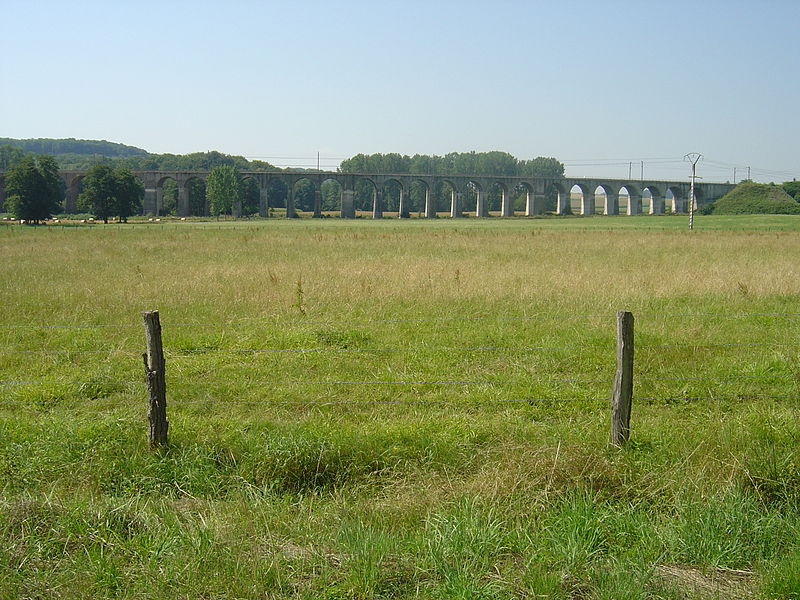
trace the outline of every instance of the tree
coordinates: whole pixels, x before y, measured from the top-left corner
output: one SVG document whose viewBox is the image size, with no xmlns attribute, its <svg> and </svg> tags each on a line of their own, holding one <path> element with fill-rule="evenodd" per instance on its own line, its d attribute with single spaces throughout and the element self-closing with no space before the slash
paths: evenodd
<svg viewBox="0 0 800 600">
<path fill-rule="evenodd" d="M 114 199 L 115 201 L 114 212 L 119 218 L 121 222 L 127 222 L 127 218 L 132 215 L 141 211 L 142 201 L 144 194 L 144 187 L 142 183 L 130 170 L 124 168 L 120 168 L 115 170 L 113 174 L 114 182 Z"/>
<path fill-rule="evenodd" d="M 96 217 L 103 219 L 104 223 L 108 223 L 108 219 L 113 216 L 117 209 L 116 196 L 116 180 L 112 168 L 106 164 L 99 164 L 90 168 L 83 180 L 83 191 L 78 198 L 79 206 L 90 212 Z"/>
<path fill-rule="evenodd" d="M 96 217 L 102 218 L 105 224 L 110 217 L 117 216 L 121 222 L 127 222 L 128 217 L 140 211 L 144 192 L 143 184 L 131 171 L 125 168 L 120 168 L 113 170 L 108 164 L 97 164 L 89 170 L 83 181 L 83 191 L 78 199 L 79 204 L 84 210 L 88 210 Z"/>
<path fill-rule="evenodd" d="M 8 206 L 15 218 L 25 220 L 36 224 L 50 217 L 58 210 L 60 202 L 60 182 L 58 172 L 58 167 L 53 157 L 44 155 L 35 156 L 27 156 L 17 161 L 6 173 L 6 191 L 8 195 Z"/>
<path fill-rule="evenodd" d="M 800 182 L 796 181 L 788 181 L 781 184 L 785 192 L 792 197 L 797 201 L 800 202 Z"/>
<path fill-rule="evenodd" d="M 242 199 L 242 185 L 241 178 L 236 168 L 230 165 L 219 165 L 212 168 L 207 179 L 206 186 L 206 195 L 209 202 L 210 213 L 215 216 L 231 213 L 232 209 Z"/>
<path fill-rule="evenodd" d="M 257 183 L 251 176 L 243 180 L 242 193 L 242 215 L 247 216 L 258 214 L 260 205 L 260 191 Z"/>
<path fill-rule="evenodd" d="M 25 152 L 21 149 L 12 145 L 6 144 L 0 146 L 0 169 L 7 169 L 9 168 L 18 162 L 25 156 Z"/>
</svg>

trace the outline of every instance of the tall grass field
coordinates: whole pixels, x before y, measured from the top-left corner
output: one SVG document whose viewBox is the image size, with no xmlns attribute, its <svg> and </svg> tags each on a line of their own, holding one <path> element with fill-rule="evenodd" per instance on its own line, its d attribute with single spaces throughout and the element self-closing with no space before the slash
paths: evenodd
<svg viewBox="0 0 800 600">
<path fill-rule="evenodd" d="M 686 216 L 577 218 L 198 221 L 65 226 L 0 226 L 0 341 L 0 599 L 91 598 L 148 599 L 395 599 L 567 599 L 800 598 L 800 217 L 699 216 L 689 232 Z M 158 450 L 148 447 L 142 316 L 144 310 L 159 310 L 166 358 L 169 446 Z M 629 310 L 635 317 L 635 373 L 630 442 L 621 449 L 609 445 L 609 398 L 616 365 L 616 313 Z"/>
</svg>

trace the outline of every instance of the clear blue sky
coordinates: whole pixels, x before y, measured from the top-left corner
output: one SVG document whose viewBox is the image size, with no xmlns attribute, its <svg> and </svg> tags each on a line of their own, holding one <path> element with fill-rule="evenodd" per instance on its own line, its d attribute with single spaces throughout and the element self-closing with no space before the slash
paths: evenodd
<svg viewBox="0 0 800 600">
<path fill-rule="evenodd" d="M 505 150 L 518 157 L 553 156 L 565 162 L 569 175 L 628 176 L 629 166 L 637 177 L 643 160 L 645 177 L 684 178 L 690 170 L 680 157 L 693 150 L 705 154 L 698 173 L 711 181 L 743 177 L 749 165 L 754 179 L 765 181 L 800 178 L 800 1 L 504 1 L 381 1 L 205 2 L 3 0 L 0 23 L 0 137 L 68 137 L 117 141 L 162 154 L 212 150 L 264 159 L 277 165 L 312 166 L 319 151 L 323 167 L 336 167 L 339 159 L 361 152 L 444 154 L 451 151 Z"/>
</svg>

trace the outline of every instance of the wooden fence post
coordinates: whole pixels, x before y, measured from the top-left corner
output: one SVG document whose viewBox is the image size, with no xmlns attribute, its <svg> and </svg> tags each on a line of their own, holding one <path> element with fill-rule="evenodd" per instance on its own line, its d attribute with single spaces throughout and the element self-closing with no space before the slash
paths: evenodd
<svg viewBox="0 0 800 600">
<path fill-rule="evenodd" d="M 619 311 L 617 315 L 617 367 L 612 390 L 611 405 L 611 444 L 619 448 L 630 438 L 630 419 L 633 390 L 634 333 L 634 318 L 631 312 Z"/>
<path fill-rule="evenodd" d="M 158 311 L 146 311 L 142 313 L 144 324 L 147 350 L 143 355 L 146 376 L 149 394 L 148 415 L 149 431 L 149 442 L 152 447 L 166 446 L 168 442 L 168 424 L 166 406 L 165 362 L 162 346 L 161 329 Z"/>
</svg>

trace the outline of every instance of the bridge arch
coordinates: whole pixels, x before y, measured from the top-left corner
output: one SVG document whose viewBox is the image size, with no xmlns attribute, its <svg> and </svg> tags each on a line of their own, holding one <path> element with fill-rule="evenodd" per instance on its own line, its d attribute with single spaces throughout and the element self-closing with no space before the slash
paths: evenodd
<svg viewBox="0 0 800 600">
<path fill-rule="evenodd" d="M 408 210 L 411 212 L 417 212 L 418 216 L 423 216 L 427 218 L 432 218 L 436 216 L 435 211 L 435 188 L 430 178 L 423 176 L 411 176 L 408 181 L 409 199 Z"/>
<path fill-rule="evenodd" d="M 315 215 L 317 214 L 316 208 L 317 188 L 313 179 L 309 176 L 298 176 L 291 179 L 288 185 L 288 189 L 287 210 L 286 214 L 287 218 L 294 218 L 299 217 L 299 211 L 310 212 Z"/>
<path fill-rule="evenodd" d="M 593 194 L 594 206 L 594 213 L 606 215 L 619 215 L 619 197 L 617 191 L 614 186 L 606 182 L 599 182 L 595 189 Z"/>
<path fill-rule="evenodd" d="M 674 213 L 683 213 L 688 212 L 688 194 L 685 194 L 681 185 L 668 185 L 667 190 L 667 195 L 672 197 L 671 198 L 672 209 Z"/>
<path fill-rule="evenodd" d="M 570 196 L 570 208 L 572 214 L 590 215 L 594 214 L 595 200 L 594 196 L 596 187 L 586 183 L 575 183 L 571 188 L 569 192 Z M 580 194 L 579 198 L 573 197 Z"/>
<path fill-rule="evenodd" d="M 325 214 L 335 213 L 342 210 L 343 194 L 344 187 L 338 179 L 332 177 L 328 177 L 320 181 L 319 187 L 320 191 L 321 203 L 320 210 Z"/>
<path fill-rule="evenodd" d="M 178 183 L 176 178 L 171 176 L 162 176 L 156 182 L 156 194 L 155 205 L 153 215 L 156 216 L 177 214 L 178 198 Z"/>
<path fill-rule="evenodd" d="M 265 187 L 264 210 L 267 216 L 274 216 L 275 209 L 286 209 L 288 204 L 289 188 L 284 178 L 275 177 L 268 180 Z"/>
<path fill-rule="evenodd" d="M 652 184 L 648 183 L 644 188 L 642 193 L 643 199 L 643 211 L 644 209 L 645 199 L 647 199 L 647 214 L 659 215 L 665 213 L 665 191 L 663 187 L 657 184 Z"/>
<path fill-rule="evenodd" d="M 636 215 L 641 213 L 641 191 L 639 187 L 631 183 L 626 183 L 620 187 L 618 191 L 619 207 L 620 214 Z"/>
<path fill-rule="evenodd" d="M 379 191 L 379 199 L 381 206 L 381 214 L 384 212 L 397 212 L 399 217 L 401 213 L 401 203 L 403 199 L 404 188 L 400 179 L 396 177 L 387 177 L 382 180 Z"/>
<path fill-rule="evenodd" d="M 486 184 L 477 178 L 469 178 L 466 182 L 465 187 L 467 191 L 465 193 L 465 203 L 474 204 L 475 208 L 475 216 L 479 218 L 484 218 L 489 216 L 489 211 L 486 194 Z"/>
</svg>

